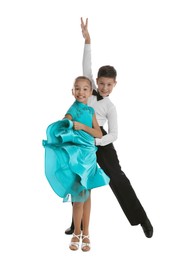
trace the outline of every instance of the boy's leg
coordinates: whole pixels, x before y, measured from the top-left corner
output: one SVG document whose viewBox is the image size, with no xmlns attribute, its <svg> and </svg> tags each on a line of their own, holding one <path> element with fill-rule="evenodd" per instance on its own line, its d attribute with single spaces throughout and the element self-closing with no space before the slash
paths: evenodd
<svg viewBox="0 0 181 260">
<path fill-rule="evenodd" d="M 113 144 L 110 144 L 106 146 L 98 146 L 97 155 L 97 161 L 99 165 L 105 172 L 110 178 L 110 186 L 112 190 L 124 212 L 131 225 L 136 225 L 141 224 L 144 232 L 147 237 L 151 237 L 153 233 L 153 228 L 146 214 L 146 213 L 137 197 L 135 192 L 129 180 L 124 173 L 121 168 L 117 155 L 116 151 L 114 148 Z"/>
<path fill-rule="evenodd" d="M 73 234 L 74 228 L 73 215 L 72 213 L 72 221 L 70 227 L 65 230 L 65 234 L 69 235 Z M 72 206 L 73 208 L 73 204 L 72 202 Z M 73 209 L 72 210 L 73 212 Z"/>
<path fill-rule="evenodd" d="M 70 227 L 65 230 L 65 234 L 69 235 L 73 234 L 74 228 L 74 226 L 73 217 L 72 220 Z"/>
</svg>

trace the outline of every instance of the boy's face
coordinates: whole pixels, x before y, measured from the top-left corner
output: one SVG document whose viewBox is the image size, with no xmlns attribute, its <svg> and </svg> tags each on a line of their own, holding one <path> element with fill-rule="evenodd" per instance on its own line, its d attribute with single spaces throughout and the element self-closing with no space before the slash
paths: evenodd
<svg viewBox="0 0 181 260">
<path fill-rule="evenodd" d="M 116 82 L 114 78 L 101 77 L 96 79 L 97 83 L 99 94 L 103 97 L 109 96 L 117 82 Z"/>
</svg>

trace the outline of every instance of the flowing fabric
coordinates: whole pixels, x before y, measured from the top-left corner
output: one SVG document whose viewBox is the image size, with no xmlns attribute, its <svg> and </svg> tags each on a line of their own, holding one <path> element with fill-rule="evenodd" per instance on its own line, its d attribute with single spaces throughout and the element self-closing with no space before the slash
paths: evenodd
<svg viewBox="0 0 181 260">
<path fill-rule="evenodd" d="M 77 131 L 73 129 L 73 122 L 68 119 L 64 119 L 53 123 L 48 126 L 46 132 L 47 140 L 43 140 L 43 145 L 45 149 L 45 174 L 48 181 L 55 193 L 63 199 L 63 201 L 81 202 L 86 201 L 89 196 L 89 190 L 98 187 L 103 186 L 108 184 L 110 179 L 104 172 L 101 168 L 98 167 L 96 159 L 96 152 L 97 148 L 94 144 L 94 139 L 92 136 L 81 130 Z"/>
</svg>

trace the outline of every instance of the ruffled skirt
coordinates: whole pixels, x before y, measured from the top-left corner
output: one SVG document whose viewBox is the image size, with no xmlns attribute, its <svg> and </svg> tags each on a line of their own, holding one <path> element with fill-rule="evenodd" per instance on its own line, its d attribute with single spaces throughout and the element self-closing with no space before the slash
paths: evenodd
<svg viewBox="0 0 181 260">
<path fill-rule="evenodd" d="M 55 193 L 63 199 L 63 201 L 82 202 L 86 201 L 89 196 L 89 191 L 91 189 L 109 184 L 109 178 L 100 167 L 98 167 L 96 159 L 96 152 L 97 148 L 94 144 L 94 138 L 85 132 L 80 130 L 78 131 L 74 130 L 72 121 L 67 119 L 63 119 L 52 124 L 48 126 L 46 133 L 47 135 L 47 140 L 43 140 L 43 145 L 45 149 L 45 174 L 48 181 Z"/>
</svg>

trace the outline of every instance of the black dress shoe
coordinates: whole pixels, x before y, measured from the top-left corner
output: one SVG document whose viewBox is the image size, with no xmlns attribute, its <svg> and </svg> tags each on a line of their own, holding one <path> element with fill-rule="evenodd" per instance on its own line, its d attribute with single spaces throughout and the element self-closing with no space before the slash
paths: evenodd
<svg viewBox="0 0 181 260">
<path fill-rule="evenodd" d="M 65 234 L 69 235 L 73 234 L 74 230 L 74 223 L 72 222 L 71 226 L 65 230 Z M 83 230 L 83 226 L 81 222 L 81 230 Z"/>
<path fill-rule="evenodd" d="M 150 221 L 148 218 L 142 223 L 141 224 L 142 228 L 146 237 L 149 238 L 151 238 L 153 235 L 153 226 L 152 226 Z"/>
<path fill-rule="evenodd" d="M 70 227 L 65 230 L 65 234 L 69 235 L 73 234 L 74 228 L 72 225 L 71 227 Z"/>
</svg>

